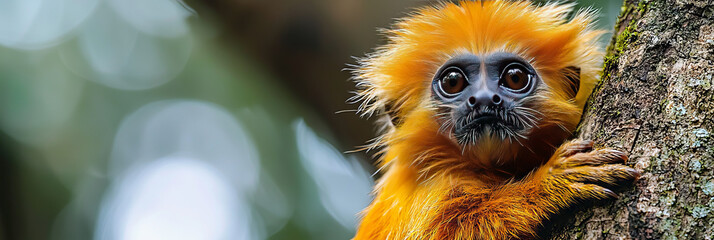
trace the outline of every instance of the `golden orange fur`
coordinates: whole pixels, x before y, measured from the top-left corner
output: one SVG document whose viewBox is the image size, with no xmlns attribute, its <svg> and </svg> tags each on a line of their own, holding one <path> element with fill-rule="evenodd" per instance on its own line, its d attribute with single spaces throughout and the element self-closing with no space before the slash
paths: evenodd
<svg viewBox="0 0 714 240">
<path fill-rule="evenodd" d="M 589 152 L 592 144 L 586 141 L 577 141 L 561 145 L 570 135 L 580 120 L 583 107 L 597 79 L 602 55 L 595 40 L 603 33 L 592 28 L 593 13 L 585 11 L 572 14 L 573 4 L 546 4 L 538 7 L 528 1 L 464 1 L 423 8 L 398 22 L 392 30 L 386 30 L 390 42 L 361 61 L 356 74 L 359 91 L 357 96 L 362 102 L 360 109 L 364 115 L 388 114 L 397 119 L 394 125 L 385 121 L 383 135 L 372 145 L 382 149 L 379 167 L 384 173 L 375 188 L 376 198 L 366 210 L 355 239 L 499 239 L 535 237 L 536 228 L 553 214 L 579 200 L 608 198 L 613 193 L 604 187 L 579 181 L 587 177 L 596 178 L 606 183 L 637 177 L 635 171 L 617 163 L 626 157 L 622 153 L 608 149 Z M 530 62 L 544 83 L 537 96 L 530 99 L 539 111 L 538 125 L 521 141 L 487 138 L 474 145 L 460 146 L 448 132 L 441 131 L 430 89 L 432 78 L 439 67 L 455 55 L 466 53 L 481 55 L 494 52 L 513 52 Z M 580 88 L 575 98 L 569 97 L 563 69 L 571 66 L 580 68 Z"/>
</svg>

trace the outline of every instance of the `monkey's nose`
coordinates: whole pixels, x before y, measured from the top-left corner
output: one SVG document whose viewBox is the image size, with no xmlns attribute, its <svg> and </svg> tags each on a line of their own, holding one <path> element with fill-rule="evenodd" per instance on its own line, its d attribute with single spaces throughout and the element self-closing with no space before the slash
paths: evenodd
<svg viewBox="0 0 714 240">
<path fill-rule="evenodd" d="M 469 97 L 467 101 L 468 106 L 473 109 L 474 109 L 481 106 L 500 106 L 502 102 L 502 98 L 497 94 L 490 92 L 485 91 L 481 91 L 481 92 Z"/>
</svg>

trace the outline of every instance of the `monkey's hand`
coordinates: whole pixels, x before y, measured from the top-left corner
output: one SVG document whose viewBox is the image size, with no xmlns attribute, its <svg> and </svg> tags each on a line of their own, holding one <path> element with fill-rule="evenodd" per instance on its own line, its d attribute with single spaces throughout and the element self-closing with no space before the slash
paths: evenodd
<svg viewBox="0 0 714 240">
<path fill-rule="evenodd" d="M 426 239 L 453 239 L 457 236 L 472 236 L 476 239 L 493 239 L 536 238 L 536 228 L 545 220 L 580 201 L 605 199 L 618 197 L 612 189 L 619 184 L 630 182 L 640 176 L 638 171 L 622 164 L 628 158 L 623 152 L 612 149 L 603 149 L 593 150 L 593 143 L 589 141 L 580 141 L 576 140 L 563 144 L 546 164 L 521 181 L 514 182 L 491 188 L 480 185 L 469 186 L 464 184 L 445 195 L 430 229 L 434 229 L 433 237 Z"/>
<path fill-rule="evenodd" d="M 593 150 L 593 141 L 574 140 L 563 144 L 559 147 L 546 165 L 537 171 L 535 178 L 542 180 L 542 190 L 553 200 L 551 204 L 560 208 L 567 207 L 577 201 L 588 200 L 598 200 L 618 197 L 613 188 L 621 184 L 628 183 L 638 178 L 640 174 L 637 170 L 624 165 L 627 159 L 627 155 L 620 151 L 608 148 Z"/>
</svg>

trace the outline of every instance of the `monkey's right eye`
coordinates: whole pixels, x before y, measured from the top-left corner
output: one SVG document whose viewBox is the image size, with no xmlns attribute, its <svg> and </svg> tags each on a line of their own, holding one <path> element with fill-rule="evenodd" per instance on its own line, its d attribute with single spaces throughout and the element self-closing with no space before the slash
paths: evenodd
<svg viewBox="0 0 714 240">
<path fill-rule="evenodd" d="M 464 75 L 461 71 L 455 68 L 450 68 L 443 73 L 439 83 L 441 90 L 448 95 L 453 95 L 458 93 L 462 91 L 466 87 L 467 83 L 466 77 Z"/>
</svg>

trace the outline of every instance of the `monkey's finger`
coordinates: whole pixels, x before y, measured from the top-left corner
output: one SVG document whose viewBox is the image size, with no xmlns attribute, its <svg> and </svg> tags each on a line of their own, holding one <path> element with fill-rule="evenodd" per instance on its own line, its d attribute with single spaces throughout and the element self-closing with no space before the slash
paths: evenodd
<svg viewBox="0 0 714 240">
<path fill-rule="evenodd" d="M 567 168 L 582 166 L 596 166 L 604 164 L 609 164 L 624 163 L 628 160 L 627 154 L 621 151 L 613 149 L 600 149 L 590 152 L 586 152 L 578 153 L 569 157 L 565 159 L 561 162 L 560 167 Z"/>
<path fill-rule="evenodd" d="M 594 200 L 615 199 L 619 196 L 613 191 L 607 188 L 595 184 L 573 183 L 569 186 L 575 191 L 576 195 L 575 198 L 582 200 Z"/>
<path fill-rule="evenodd" d="M 561 146 L 562 151 L 560 154 L 561 157 L 568 157 L 578 153 L 587 152 L 591 151 L 595 142 L 588 140 L 573 140 Z"/>
<path fill-rule="evenodd" d="M 630 182 L 638 178 L 640 174 L 638 170 L 619 164 L 607 164 L 609 165 L 595 166 L 586 166 L 567 169 L 562 172 L 560 176 L 570 181 L 597 184 L 618 185 L 625 182 Z"/>
</svg>

